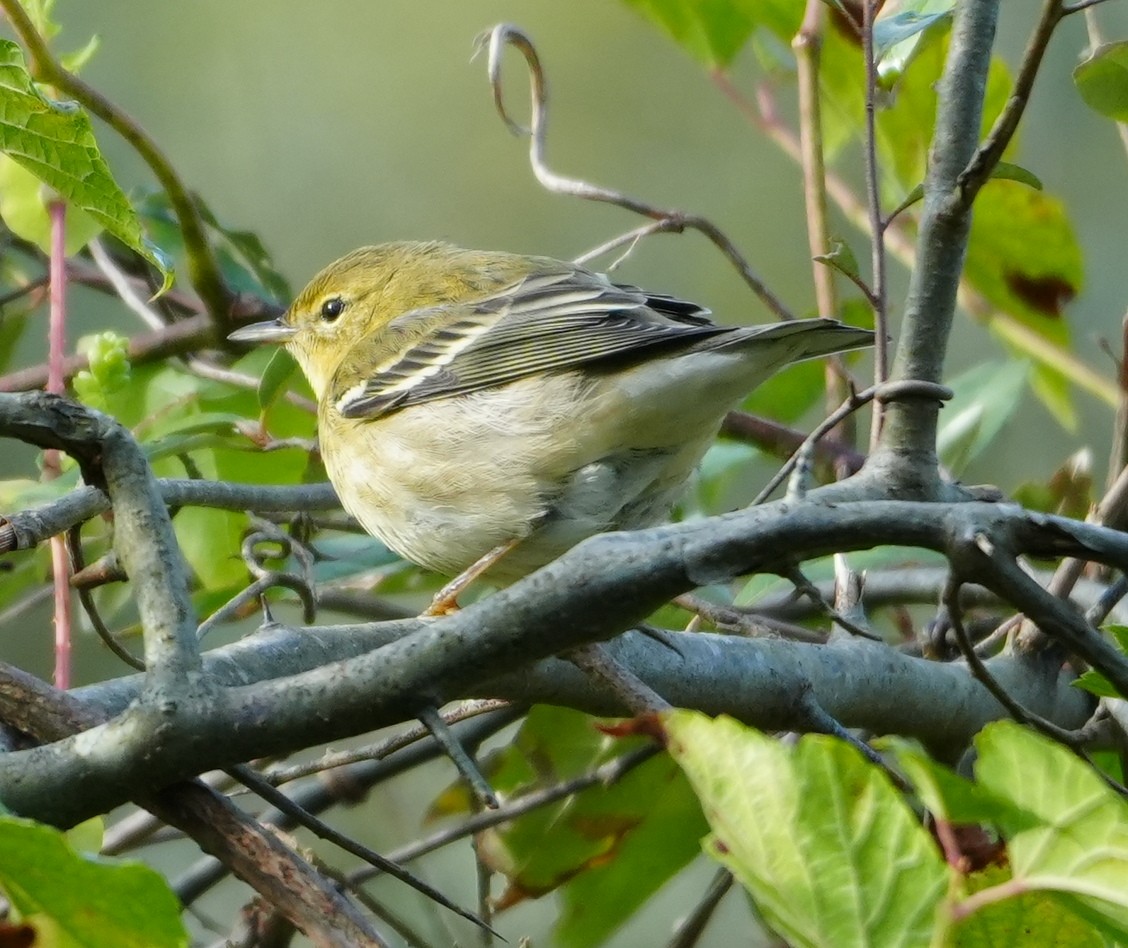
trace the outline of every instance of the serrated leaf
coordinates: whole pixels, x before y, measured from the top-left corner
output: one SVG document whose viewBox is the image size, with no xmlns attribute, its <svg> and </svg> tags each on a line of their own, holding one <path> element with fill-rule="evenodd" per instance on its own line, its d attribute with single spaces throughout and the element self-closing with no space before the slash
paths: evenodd
<svg viewBox="0 0 1128 948">
<path fill-rule="evenodd" d="M 1088 692 L 1098 697 L 1119 698 L 1123 697 L 1109 680 L 1101 673 L 1093 669 L 1088 669 L 1070 683 L 1074 686 Z"/>
<path fill-rule="evenodd" d="M 948 876 L 937 848 L 883 772 L 864 760 L 856 749 L 840 741 L 819 735 L 805 735 L 793 749 L 725 716 L 712 720 L 697 712 L 676 711 L 665 716 L 670 753 L 683 766 L 704 807 L 712 832 L 705 849 L 730 869 L 750 893 L 768 924 L 791 944 L 807 946 L 882 944 L 927 947 L 931 942 Z"/>
<path fill-rule="evenodd" d="M 145 240 L 136 213 L 114 179 L 98 148 L 88 117 L 75 103 L 52 101 L 43 96 L 28 74 L 20 46 L 10 41 L 0 39 L 0 149 L 58 193 L 71 205 L 87 213 L 104 228 L 148 261 L 164 275 L 166 285 L 171 282 L 171 274 L 158 251 Z"/>
<path fill-rule="evenodd" d="M 1017 359 L 1000 362 L 984 363 L 971 369 L 948 383 L 956 396 L 943 407 L 941 427 L 937 439 L 937 448 L 944 465 L 957 475 L 994 440 L 1021 402 L 1029 374 L 1029 364 Z"/>
<path fill-rule="evenodd" d="M 62 834 L 53 828 L 10 817 L 0 818 L 0 886 L 19 919 L 30 920 L 43 936 L 42 943 L 67 948 L 159 948 L 188 945 L 188 937 L 179 918 L 180 905 L 166 883 L 157 873 L 140 863 L 95 861 L 78 855 L 66 842 Z"/>
<path fill-rule="evenodd" d="M 1007 799 L 1024 813 L 1019 825 L 1003 824 L 1013 876 L 1024 890 L 1041 889 L 1052 893 L 1062 904 L 1119 940 L 1128 936 L 1128 803 L 1107 786 L 1095 770 L 1064 747 L 1008 720 L 989 724 L 974 740 L 979 755 L 975 768 L 978 781 L 994 795 Z"/>
<path fill-rule="evenodd" d="M 1121 41 L 1100 46 L 1074 69 L 1073 78 L 1081 97 L 1090 108 L 1105 116 L 1121 122 L 1128 122 L 1128 41 Z"/>
</svg>

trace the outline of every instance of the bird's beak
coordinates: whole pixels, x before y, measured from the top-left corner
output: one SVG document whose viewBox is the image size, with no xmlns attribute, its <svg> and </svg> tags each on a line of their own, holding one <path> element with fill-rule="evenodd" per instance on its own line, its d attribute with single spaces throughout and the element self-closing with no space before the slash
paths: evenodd
<svg viewBox="0 0 1128 948">
<path fill-rule="evenodd" d="M 233 341 L 260 344 L 258 343 L 283 343 L 292 338 L 296 331 L 293 327 L 285 324 L 279 319 L 260 322 L 243 326 L 229 334 L 227 339 Z"/>
</svg>

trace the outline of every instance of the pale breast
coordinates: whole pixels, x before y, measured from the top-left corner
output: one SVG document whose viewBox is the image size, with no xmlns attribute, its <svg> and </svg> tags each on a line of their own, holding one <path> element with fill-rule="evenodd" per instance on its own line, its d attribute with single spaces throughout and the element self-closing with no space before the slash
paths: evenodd
<svg viewBox="0 0 1128 948">
<path fill-rule="evenodd" d="M 738 359 L 711 357 L 689 371 L 687 358 L 651 361 L 645 374 L 627 370 L 594 377 L 566 372 L 515 382 L 503 387 L 410 407 L 370 422 L 350 420 L 349 449 L 326 460 L 346 508 L 372 533 L 406 559 L 446 575 L 457 574 L 494 548 L 517 537 L 527 538 L 490 571 L 491 577 L 504 583 L 539 567 L 584 538 L 603 531 L 648 526 L 665 518 L 687 479 L 714 436 L 728 403 L 717 399 L 719 387 L 734 401 L 744 388 L 733 381 Z"/>
</svg>

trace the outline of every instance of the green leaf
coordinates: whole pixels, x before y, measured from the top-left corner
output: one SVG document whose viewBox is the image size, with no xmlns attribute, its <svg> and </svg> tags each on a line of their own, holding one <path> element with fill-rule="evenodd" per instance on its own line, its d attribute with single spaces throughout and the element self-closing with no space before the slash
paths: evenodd
<svg viewBox="0 0 1128 948">
<path fill-rule="evenodd" d="M 670 752 L 684 768 L 703 805 L 712 833 L 705 848 L 729 869 L 748 890 L 767 923 L 789 943 L 802 946 L 867 945 L 928 946 L 931 942 L 948 874 L 934 843 L 882 771 L 865 761 L 853 746 L 819 735 L 806 735 L 792 748 L 723 716 L 713 721 L 698 712 L 677 711 L 665 716 Z"/>
<path fill-rule="evenodd" d="M 984 363 L 969 370 L 948 383 L 956 396 L 944 406 L 941 426 L 937 440 L 937 448 L 943 463 L 958 476 L 969 463 L 991 444 L 1022 401 L 1022 395 L 1026 390 L 1030 365 L 1018 359 L 998 362 Z"/>
<path fill-rule="evenodd" d="M 991 172 L 989 179 L 1006 180 L 1012 180 L 1026 185 L 1038 191 L 1043 190 L 1043 183 L 1035 174 L 1019 165 L 1010 162 L 1000 161 Z"/>
<path fill-rule="evenodd" d="M 1081 97 L 1090 108 L 1103 115 L 1120 122 L 1128 122 L 1128 41 L 1120 41 L 1098 47 L 1074 69 L 1073 78 Z"/>
<path fill-rule="evenodd" d="M 179 511 L 174 519 L 178 540 L 185 558 L 203 585 L 209 589 L 228 589 L 247 584 L 247 569 L 239 554 L 240 544 L 248 525 L 246 514 L 238 512 L 199 507 L 186 507 Z"/>
<path fill-rule="evenodd" d="M 114 179 L 98 148 L 88 117 L 75 103 L 52 101 L 43 96 L 28 74 L 19 45 L 0 39 L 0 149 L 63 197 L 69 204 L 87 213 L 100 225 L 146 259 L 164 275 L 166 287 L 173 278 L 159 252 L 145 240 L 136 213 Z"/>
<path fill-rule="evenodd" d="M 166 883 L 156 872 L 138 863 L 95 861 L 76 854 L 59 831 L 49 827 L 10 817 L 0 818 L 0 886 L 19 919 L 40 930 L 42 943 L 64 948 L 158 948 L 188 945 L 188 937 L 179 918 L 180 905 Z"/>
<path fill-rule="evenodd" d="M 252 233 L 233 229 L 222 224 L 198 195 L 194 200 L 206 227 L 207 239 L 213 250 L 225 283 L 236 292 L 245 292 L 280 303 L 293 297 L 287 282 L 278 272 L 260 239 Z M 187 262 L 180 225 L 164 192 L 146 194 L 138 203 L 138 213 L 155 240 L 182 266 Z"/>
<path fill-rule="evenodd" d="M 564 907 L 552 944 L 572 946 L 601 944 L 677 871 L 700 853 L 699 840 L 707 828 L 696 800 L 679 768 L 667 757 L 660 754 L 634 768 L 612 786 L 595 786 L 481 834 L 479 848 L 488 863 L 507 877 L 508 887 L 498 903 L 503 907 L 559 889 Z M 492 785 L 509 799 L 581 775 L 643 743 L 641 738 L 612 738 L 600 732 L 591 717 L 562 708 L 534 707 L 511 744 L 487 758 L 483 765 Z M 469 805 L 462 785 L 443 793 L 434 810 L 446 814 L 461 812 Z"/>
<path fill-rule="evenodd" d="M 280 347 L 275 349 L 262 375 L 257 391 L 258 402 L 262 413 L 266 413 L 280 396 L 286 391 L 289 382 L 297 373 L 298 365 L 288 351 Z"/>
<path fill-rule="evenodd" d="M 1008 720 L 989 724 L 974 741 L 979 755 L 975 768 L 978 780 L 986 790 L 1013 803 L 1024 814 L 1019 822 L 1001 821 L 1014 879 L 1025 890 L 1041 889 L 1051 892 L 1060 903 L 1118 940 L 1128 937 L 1128 803 L 1107 786 L 1096 771 L 1064 747 Z"/>
<path fill-rule="evenodd" d="M 624 0 L 627 4 L 655 23 L 696 59 L 709 68 L 724 68 L 729 66 L 751 35 L 756 25 L 756 18 L 748 3 L 740 0 Z"/>
<path fill-rule="evenodd" d="M 1123 697 L 1111 682 L 1101 673 L 1093 669 L 1088 669 L 1070 683 L 1074 686 L 1088 692 L 1098 697 L 1118 698 Z"/>
<path fill-rule="evenodd" d="M 921 6 L 940 7 L 932 12 L 903 8 L 893 15 L 879 17 L 873 24 L 873 48 L 875 60 L 879 65 L 895 58 L 897 71 L 902 71 L 921 33 L 934 24 L 949 19 L 954 5 L 953 0 L 945 0 L 940 3 L 926 3 Z"/>
<path fill-rule="evenodd" d="M 831 248 L 828 253 L 816 255 L 813 259 L 838 270 L 852 280 L 859 281 L 861 277 L 856 256 L 848 243 L 837 237 L 831 239 Z"/>
<path fill-rule="evenodd" d="M 946 944 L 954 948 L 997 948 L 1004 945 L 1057 946 L 1072 948 L 1107 948 L 1108 944 L 1096 929 L 1065 908 L 1046 892 L 1027 892 L 984 906 L 955 925 Z M 966 889 L 971 893 L 1010 882 L 1012 878 L 1007 867 L 989 866 L 983 870 L 965 876 Z"/>
<path fill-rule="evenodd" d="M 0 218 L 18 236 L 33 243 L 45 252 L 49 252 L 52 224 L 44 198 L 44 187 L 39 177 L 7 155 L 0 155 Z M 65 251 L 68 256 L 76 254 L 104 229 L 93 216 L 76 207 L 68 207 L 65 222 Z"/>
</svg>

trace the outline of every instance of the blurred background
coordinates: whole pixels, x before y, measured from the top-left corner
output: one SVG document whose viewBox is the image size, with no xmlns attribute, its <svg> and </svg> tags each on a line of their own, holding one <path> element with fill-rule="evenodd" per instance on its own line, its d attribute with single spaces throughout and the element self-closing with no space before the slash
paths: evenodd
<svg viewBox="0 0 1128 948">
<path fill-rule="evenodd" d="M 547 194 L 528 168 L 526 142 L 511 135 L 494 110 L 483 57 L 471 61 L 475 36 L 500 21 L 512 21 L 533 35 L 547 71 L 551 105 L 548 159 L 555 171 L 624 191 L 658 205 L 706 215 L 726 231 L 773 290 L 797 312 L 810 313 L 813 303 L 799 169 L 737 113 L 702 68 L 626 5 L 615 0 L 430 0 L 239 3 L 203 0 L 183 4 L 58 0 L 54 15 L 65 27 L 54 48 L 69 51 L 98 33 L 102 46 L 82 76 L 141 122 L 226 226 L 257 232 L 295 290 L 326 263 L 355 246 L 394 239 L 441 238 L 468 246 L 573 257 L 641 223 L 626 211 Z M 1123 222 L 1128 216 L 1125 155 L 1112 124 L 1083 107 L 1069 76 L 1087 42 L 1082 21 L 1074 16 L 1058 30 L 1035 89 L 1017 157 L 1069 208 L 1086 261 L 1085 289 L 1066 309 L 1080 356 L 1111 377 L 1115 368 L 1101 341 L 1118 354 L 1126 295 Z M 1113 411 L 1083 392 L 1074 392 L 1080 422 L 1074 432 L 1061 431 L 1032 396 L 991 451 L 968 469 L 965 480 L 1013 484 L 1047 477 L 1068 453 L 1091 445 L 1098 480 L 1104 475 Z M 701 236 L 650 237 L 616 271 L 622 280 L 702 302 L 722 321 L 753 322 L 770 318 L 724 259 Z M 713 870 L 705 866 L 675 882 L 644 930 L 632 924 L 613 944 L 645 944 L 702 891 Z M 965 318 L 957 324 L 950 363 L 952 373 L 1006 353 L 985 331 Z M 129 316 L 103 298 L 75 293 L 77 332 L 136 328 Z M 146 169 L 112 133 L 95 125 L 108 162 L 125 188 L 154 186 Z M 1012 66 L 1025 43 L 1035 4 L 1005 3 L 999 47 Z M 452 861 L 430 863 L 433 882 L 463 900 L 473 887 L 470 857 L 464 851 Z M 729 897 L 704 944 L 727 945 L 748 922 L 742 899 Z M 507 99 L 516 117 L 527 115 L 528 86 L 523 61 L 513 53 L 506 57 Z M 379 822 L 416 827 L 421 803 L 409 793 L 382 798 Z M 506 935 L 532 934 L 543 945 L 546 921 L 534 902 L 504 916 Z M 1111 39 L 1128 35 L 1125 4 L 1104 4 L 1099 17 Z M 894 330 L 908 275 L 893 262 L 890 295 Z M 758 73 L 747 55 L 734 68 L 733 83 L 750 95 Z M 863 238 L 837 217 L 834 227 L 868 260 Z M 37 653 L 20 664 L 47 675 L 50 656 Z M 24 342 L 23 363 L 43 357 L 39 337 Z M 221 919 L 238 901 L 208 907 Z M 781 92 L 780 111 L 789 119 L 791 103 Z M 107 670 L 96 665 L 79 675 L 97 677 Z M 44 628 L 28 619 L 28 635 Z"/>
<path fill-rule="evenodd" d="M 83 76 L 142 123 L 226 225 L 258 232 L 295 290 L 324 264 L 357 245 L 393 239 L 441 238 L 469 246 L 573 257 L 640 222 L 626 211 L 544 193 L 528 169 L 525 142 L 511 135 L 494 112 L 482 57 L 471 61 L 475 36 L 497 22 L 512 21 L 533 35 L 547 70 L 551 100 L 548 159 L 556 171 L 626 191 L 656 204 L 708 215 L 727 232 L 770 286 L 797 312 L 813 307 L 798 168 L 738 114 L 701 67 L 625 4 L 611 0 L 462 0 L 458 3 L 344 0 L 314 6 L 292 0 L 247 5 L 204 0 L 182 5 L 58 0 L 57 19 L 65 26 L 55 48 L 79 47 L 95 32 L 102 46 Z M 1066 309 L 1081 356 L 1111 374 L 1113 361 L 1099 349 L 1104 338 L 1118 351 L 1125 296 L 1121 229 L 1128 209 L 1124 153 L 1111 124 L 1083 107 L 1069 76 L 1087 41 L 1080 16 L 1059 27 L 1033 95 L 1017 158 L 1067 203 L 1086 259 L 1085 290 Z M 722 320 L 757 321 L 768 317 L 727 263 L 701 236 L 660 235 L 643 243 L 618 271 L 622 279 L 703 302 Z M 1002 483 L 1046 476 L 1064 455 L 1062 442 L 1025 436 L 1035 425 L 1043 436 L 1048 415 L 1035 404 L 1004 436 L 1001 451 L 968 475 Z M 1097 440 L 1096 462 L 1102 466 L 1111 412 L 1078 392 L 1079 428 L 1068 440 L 1072 448 Z M 954 334 L 952 372 L 1002 352 L 998 344 L 965 319 Z M 1013 65 L 1025 42 L 1034 12 L 1028 4 L 1004 4 L 998 47 Z M 126 186 L 153 184 L 146 171 L 122 143 L 103 129 L 99 136 L 114 171 Z M 512 52 L 506 56 L 508 101 L 518 117 L 528 113 L 524 63 Z M 1100 7 L 1101 24 L 1112 39 L 1128 33 L 1128 9 L 1112 3 Z M 734 84 L 751 96 L 757 73 L 747 52 L 735 63 Z M 893 263 L 891 297 L 894 320 L 904 293 L 905 272 Z M 866 260 L 864 240 L 840 219 L 835 224 Z M 789 119 L 789 102 L 782 92 L 780 110 Z"/>
</svg>

